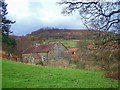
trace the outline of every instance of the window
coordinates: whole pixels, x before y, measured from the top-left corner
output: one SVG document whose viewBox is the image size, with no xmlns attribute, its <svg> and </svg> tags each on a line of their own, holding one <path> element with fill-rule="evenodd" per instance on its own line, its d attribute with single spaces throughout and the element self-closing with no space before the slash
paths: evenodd
<svg viewBox="0 0 120 90">
<path fill-rule="evenodd" d="M 42 61 L 45 61 L 46 57 L 45 59 L 45 56 L 42 56 Z"/>
</svg>

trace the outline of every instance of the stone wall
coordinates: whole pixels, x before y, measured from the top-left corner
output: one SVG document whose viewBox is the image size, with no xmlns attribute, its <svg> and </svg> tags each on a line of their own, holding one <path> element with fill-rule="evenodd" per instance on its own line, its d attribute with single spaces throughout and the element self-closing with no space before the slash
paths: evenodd
<svg viewBox="0 0 120 90">
<path fill-rule="evenodd" d="M 29 54 L 24 54 L 22 55 L 22 59 L 23 61 L 21 62 L 26 63 L 37 64 L 41 64 L 41 58 L 35 58 L 33 54 L 31 53 Z"/>
<path fill-rule="evenodd" d="M 58 60 L 63 59 L 70 60 L 70 54 L 66 48 L 60 43 L 56 43 L 54 47 L 53 46 L 53 50 L 52 48 L 48 53 L 48 60 Z"/>
</svg>

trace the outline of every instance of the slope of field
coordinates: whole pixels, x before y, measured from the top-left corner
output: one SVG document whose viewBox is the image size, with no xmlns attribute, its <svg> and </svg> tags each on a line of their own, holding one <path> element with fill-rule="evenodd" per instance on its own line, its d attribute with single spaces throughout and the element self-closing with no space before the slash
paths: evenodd
<svg viewBox="0 0 120 90">
<path fill-rule="evenodd" d="M 47 44 L 53 42 L 60 42 L 67 47 L 77 47 L 77 41 L 73 40 L 69 40 L 61 39 L 48 39 L 41 42 L 43 44 Z"/>
<path fill-rule="evenodd" d="M 2 59 L 0 59 L 0 90 L 2 89 Z"/>
<path fill-rule="evenodd" d="M 117 80 L 110 79 L 108 78 L 104 78 L 103 76 L 103 72 L 99 71 L 90 71 L 74 69 L 70 69 L 54 68 L 38 66 L 28 65 L 17 62 L 7 61 L 9 60 L 3 60 L 2 64 L 3 64 L 3 83 L 2 82 L 3 88 L 116 88 L 118 87 L 118 83 Z"/>
</svg>

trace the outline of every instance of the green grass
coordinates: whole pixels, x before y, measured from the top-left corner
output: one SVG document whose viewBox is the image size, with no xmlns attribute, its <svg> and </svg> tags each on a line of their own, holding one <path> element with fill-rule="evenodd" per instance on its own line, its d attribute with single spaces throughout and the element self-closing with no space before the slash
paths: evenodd
<svg viewBox="0 0 120 90">
<path fill-rule="evenodd" d="M 42 41 L 41 44 L 47 44 L 51 42 L 58 42 L 58 41 L 65 45 L 67 47 L 77 47 L 77 42 L 72 40 L 59 39 L 47 39 L 49 40 Z"/>
<path fill-rule="evenodd" d="M 2 87 L 2 59 L 0 59 L 0 90 Z"/>
<path fill-rule="evenodd" d="M 3 83 L 2 81 L 3 88 L 116 88 L 118 87 L 118 83 L 117 80 L 110 79 L 108 78 L 104 78 L 103 76 L 103 72 L 99 71 L 90 71 L 84 70 L 72 69 L 54 68 L 38 66 L 28 65 L 17 62 L 7 61 L 9 60 L 3 60 L 2 64 L 3 64 Z"/>
</svg>

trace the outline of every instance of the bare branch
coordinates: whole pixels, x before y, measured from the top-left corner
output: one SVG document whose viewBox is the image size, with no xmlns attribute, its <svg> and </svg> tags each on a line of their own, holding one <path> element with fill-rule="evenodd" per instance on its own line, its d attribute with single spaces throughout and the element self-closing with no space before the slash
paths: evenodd
<svg viewBox="0 0 120 90">
<path fill-rule="evenodd" d="M 62 1 L 58 3 L 61 5 L 66 5 L 66 6 L 63 11 L 64 14 L 71 14 L 73 11 L 78 10 L 80 15 L 84 20 L 85 27 L 86 25 L 88 29 L 89 26 L 90 28 L 93 23 L 95 27 L 93 27 L 91 28 L 100 29 L 101 31 L 103 30 L 107 31 L 111 28 L 112 28 L 113 25 L 120 22 L 120 18 L 115 17 L 119 14 L 120 14 L 120 9 L 116 6 L 118 6 L 118 4 L 111 2 L 103 2 L 100 0 L 99 0 L 95 2 L 90 2 L 80 1 L 82 2 L 76 1 L 71 1 L 65 0 L 67 1 Z M 115 20 L 118 19 L 117 21 Z"/>
</svg>

